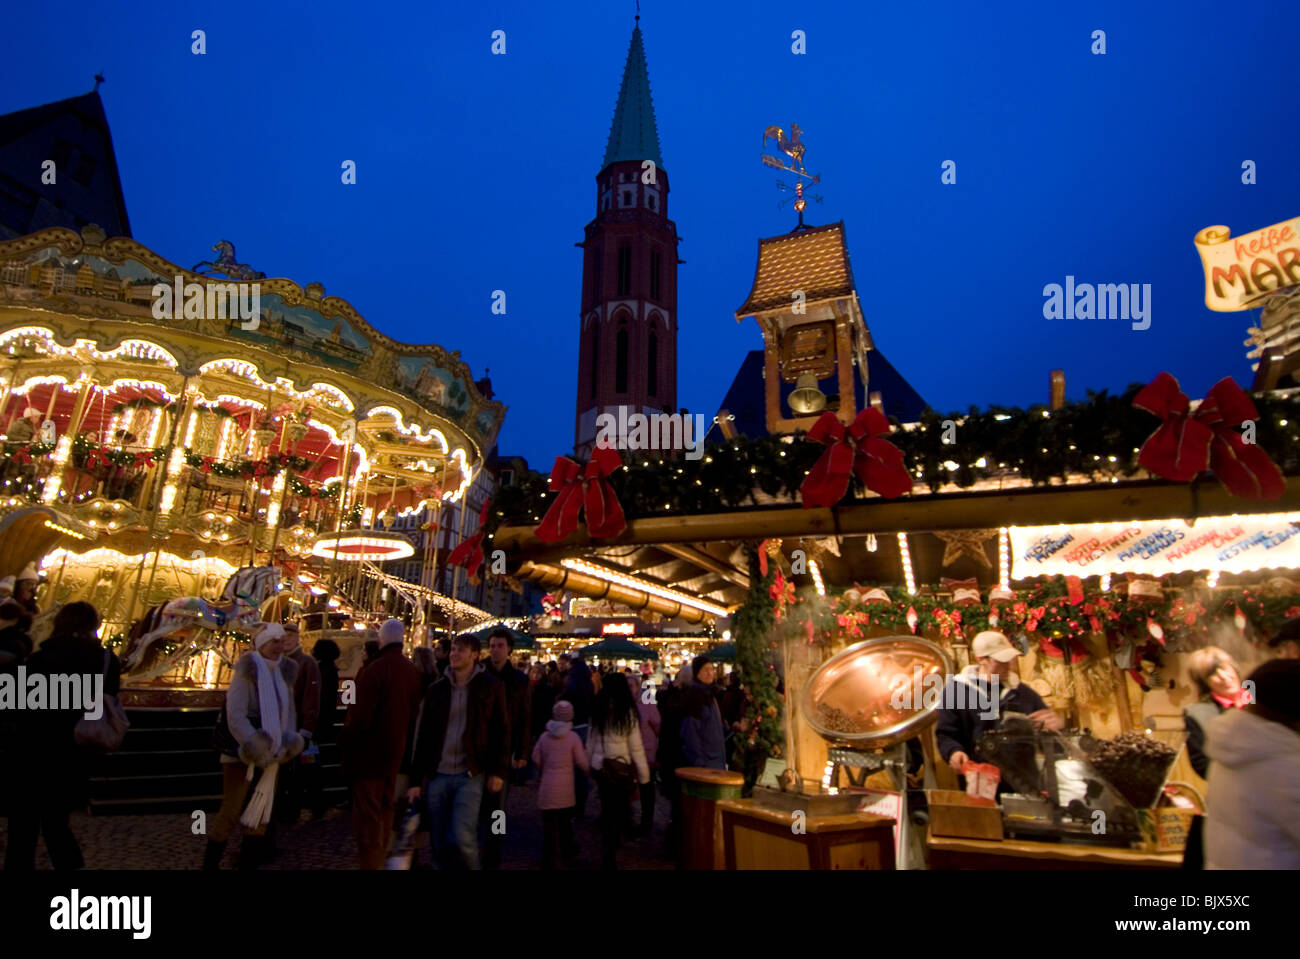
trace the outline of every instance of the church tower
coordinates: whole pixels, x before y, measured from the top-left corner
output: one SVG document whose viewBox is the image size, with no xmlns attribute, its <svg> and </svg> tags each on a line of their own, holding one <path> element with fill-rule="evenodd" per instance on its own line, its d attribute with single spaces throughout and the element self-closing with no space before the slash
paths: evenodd
<svg viewBox="0 0 1300 959">
<path fill-rule="evenodd" d="M 617 415 L 621 406 L 630 412 L 676 412 L 677 338 L 677 231 L 668 215 L 669 181 L 662 162 L 641 31 L 637 25 L 632 36 L 604 158 L 596 178 L 596 216 L 585 228 L 582 284 L 574 448 L 580 457 L 589 456 L 597 434 L 597 416 L 605 411 Z"/>
</svg>

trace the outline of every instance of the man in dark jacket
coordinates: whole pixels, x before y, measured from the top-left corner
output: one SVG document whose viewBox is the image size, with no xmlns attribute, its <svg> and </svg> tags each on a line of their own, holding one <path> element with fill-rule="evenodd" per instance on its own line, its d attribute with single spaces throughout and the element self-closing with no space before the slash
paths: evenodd
<svg viewBox="0 0 1300 959">
<path fill-rule="evenodd" d="M 941 755 L 960 776 L 967 763 L 985 761 L 978 752 L 977 741 L 982 733 L 997 729 L 1005 713 L 1021 713 L 1038 725 L 1049 730 L 1060 730 L 1065 726 L 1059 715 L 1049 709 L 1039 694 L 1023 683 L 1012 688 L 1009 681 L 1013 666 L 1020 653 L 1000 632 L 986 631 L 978 634 L 972 642 L 972 652 L 978 667 L 978 675 L 949 678 L 937 714 L 936 740 Z M 958 690 L 958 683 L 965 684 L 965 688 Z"/>
<path fill-rule="evenodd" d="M 349 708 L 341 738 L 344 773 L 352 784 L 353 822 L 362 869 L 382 869 L 393 823 L 396 778 L 407 750 L 420 699 L 420 672 L 403 654 L 403 623 L 391 618 L 380 627 L 380 654 L 357 675 L 356 702 Z"/>
<path fill-rule="evenodd" d="M 484 665 L 486 672 L 496 677 L 504 684 L 510 728 L 510 752 L 512 772 L 526 768 L 531 754 L 530 682 L 525 674 L 513 666 L 510 660 L 514 640 L 511 630 L 504 626 L 498 626 L 489 633 L 489 657 Z M 481 805 L 480 825 L 487 830 L 483 850 L 483 867 L 488 870 L 499 869 L 503 836 L 500 817 L 493 814 L 505 809 L 511 778 L 508 774 L 500 792 L 485 794 Z"/>
<path fill-rule="evenodd" d="M 683 705 L 684 717 L 681 723 L 681 743 L 683 764 L 688 767 L 726 769 L 725 734 L 721 712 L 712 688 L 716 668 L 707 655 L 701 654 L 692 661 L 692 682 L 685 695 Z"/>
<path fill-rule="evenodd" d="M 458 852 L 465 868 L 480 869 L 477 829 L 484 790 L 500 793 L 510 770 L 510 728 L 505 685 L 476 662 L 481 648 L 478 638 L 463 635 L 452 642 L 447 674 L 429 687 L 422 702 L 409 763 L 410 782 L 424 784 L 429 815 L 434 868 L 451 865 L 453 845 Z M 414 803 L 422 792 L 419 785 L 410 786 L 408 799 Z"/>
</svg>

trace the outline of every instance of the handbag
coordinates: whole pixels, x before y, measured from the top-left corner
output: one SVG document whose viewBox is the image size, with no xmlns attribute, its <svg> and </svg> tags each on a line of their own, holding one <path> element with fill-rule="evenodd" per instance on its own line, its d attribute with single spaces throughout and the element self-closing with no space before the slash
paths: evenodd
<svg viewBox="0 0 1300 959">
<path fill-rule="evenodd" d="M 74 739 L 77 745 L 112 753 L 121 747 L 130 724 L 119 698 L 115 695 L 104 695 L 102 704 L 101 715 L 95 719 L 82 718 L 76 725 L 74 732 Z M 107 674 L 110 663 L 110 652 L 104 650 L 104 674 Z"/>
<path fill-rule="evenodd" d="M 608 779 L 611 784 L 630 792 L 637 788 L 638 784 L 637 773 L 634 764 L 626 760 L 606 757 L 603 762 L 602 771 Z"/>
</svg>

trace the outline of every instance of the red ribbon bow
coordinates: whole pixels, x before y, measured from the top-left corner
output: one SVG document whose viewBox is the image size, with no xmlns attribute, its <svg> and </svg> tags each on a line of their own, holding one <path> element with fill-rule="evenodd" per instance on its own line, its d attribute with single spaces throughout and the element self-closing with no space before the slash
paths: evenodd
<svg viewBox="0 0 1300 959">
<path fill-rule="evenodd" d="M 1245 420 L 1258 420 L 1258 412 L 1250 398 L 1229 376 L 1212 386 L 1194 414 L 1190 414 L 1190 400 L 1180 391 L 1178 381 L 1163 371 L 1135 397 L 1132 405 L 1162 418 L 1163 422 L 1144 443 L 1139 456 L 1139 466 L 1168 479 L 1187 483 L 1205 469 L 1211 469 L 1231 494 L 1254 500 L 1280 499 L 1285 490 L 1285 481 L 1280 470 L 1257 444 L 1245 442 L 1237 430 Z"/>
<path fill-rule="evenodd" d="M 32 462 L 29 446 L 20 446 L 15 449 L 11 456 L 12 461 L 17 464 L 24 464 Z"/>
<path fill-rule="evenodd" d="M 448 557 L 448 564 L 455 566 L 465 567 L 469 577 L 474 578 L 484 562 L 483 544 L 486 534 L 485 526 L 488 518 L 491 499 L 484 502 L 480 512 L 479 531 L 459 544 L 451 552 Z"/>
<path fill-rule="evenodd" d="M 597 446 L 585 467 L 566 457 L 557 457 L 548 484 L 550 491 L 559 493 L 534 533 L 541 542 L 559 542 L 577 529 L 579 514 L 584 508 L 589 535 L 594 538 L 606 538 L 616 536 L 626 528 L 624 513 L 607 478 L 623 464 L 618 452 L 611 447 Z"/>
<path fill-rule="evenodd" d="M 891 428 L 883 413 L 873 407 L 861 411 L 847 429 L 830 410 L 823 414 L 808 433 L 807 440 L 826 444 L 828 448 L 809 472 L 801 487 L 803 508 L 832 507 L 845 495 L 851 474 L 855 473 L 867 488 L 886 498 L 894 498 L 912 490 L 912 479 L 903 462 L 903 452 L 891 443 L 878 437 L 891 433 Z"/>
</svg>

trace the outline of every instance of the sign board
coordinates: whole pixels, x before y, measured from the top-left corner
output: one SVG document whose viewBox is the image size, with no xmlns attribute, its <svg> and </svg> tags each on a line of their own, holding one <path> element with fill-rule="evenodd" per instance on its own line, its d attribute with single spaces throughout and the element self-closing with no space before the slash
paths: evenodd
<svg viewBox="0 0 1300 959">
<path fill-rule="evenodd" d="M 630 622 L 624 623 L 613 623 L 605 624 L 602 628 L 602 635 L 615 635 L 630 636 L 634 634 L 635 630 L 635 624 Z"/>
<path fill-rule="evenodd" d="M 1245 310 L 1258 306 L 1261 299 L 1277 289 L 1300 284 L 1300 216 L 1235 238 L 1231 237 L 1227 226 L 1211 226 L 1200 231 L 1195 238 L 1195 245 L 1202 261 L 1205 277 L 1205 302 L 1209 309 L 1222 312 Z"/>
<path fill-rule="evenodd" d="M 1049 527 L 1013 527 L 1010 531 L 1014 579 L 1043 575 L 1087 575 L 1132 572 L 1158 575 L 1187 570 L 1208 570 L 1233 573 L 1269 568 L 1300 567 L 1300 512 L 1201 518 L 1189 523 L 1181 519 L 1124 523 L 1065 525 Z"/>
</svg>

